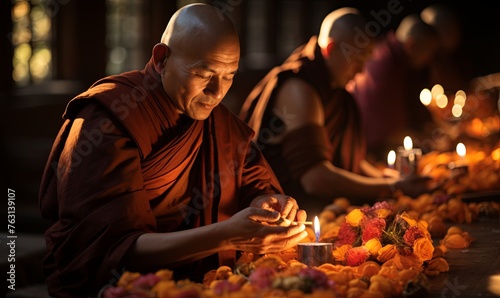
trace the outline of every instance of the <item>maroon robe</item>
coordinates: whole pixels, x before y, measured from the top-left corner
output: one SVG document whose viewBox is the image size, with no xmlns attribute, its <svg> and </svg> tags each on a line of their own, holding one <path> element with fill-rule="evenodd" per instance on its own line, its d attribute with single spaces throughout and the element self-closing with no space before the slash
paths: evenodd
<svg viewBox="0 0 500 298">
<path fill-rule="evenodd" d="M 253 131 L 243 122 L 222 105 L 217 106 L 206 120 L 198 121 L 179 114 L 164 91 L 151 60 L 143 71 L 133 71 L 99 80 L 88 90 L 70 101 L 63 116 L 65 121 L 54 143 L 42 180 L 39 202 L 42 215 L 54 224 L 45 232 L 48 252 L 43 264 L 50 293 L 58 297 L 79 297 L 95 295 L 105 284 L 115 282 L 124 268 L 122 258 L 133 242 L 142 234 L 150 232 L 170 232 L 207 225 L 224 220 L 247 206 L 256 195 L 282 193 L 280 185 L 261 153 L 252 141 Z M 173 268 L 179 277 L 200 280 L 207 271 L 223 264 L 232 265 L 236 256 L 234 251 L 220 253 L 190 264 L 185 268 Z"/>
<path fill-rule="evenodd" d="M 350 90 L 358 104 L 363 121 L 363 128 L 366 134 L 368 152 L 373 153 L 379 160 L 385 157 L 389 151 L 403 145 L 404 136 L 411 134 L 414 143 L 417 138 L 414 132 L 421 132 L 425 123 L 432 122 L 432 118 L 425 106 L 421 104 L 419 97 L 423 88 L 431 88 L 428 79 L 428 68 L 416 70 L 411 67 L 409 57 L 404 51 L 402 43 L 396 39 L 394 32 L 390 31 L 377 45 L 374 49 L 372 59 L 368 60 L 363 71 L 355 76 L 353 86 Z"/>
<path fill-rule="evenodd" d="M 319 212 L 323 206 L 318 203 L 317 198 L 310 197 L 305 193 L 300 185 L 300 177 L 311 168 L 322 161 L 330 161 L 337 167 L 360 174 L 360 161 L 365 158 L 365 143 L 358 109 L 355 101 L 345 89 L 331 89 L 330 84 L 330 75 L 315 35 L 307 43 L 295 50 L 283 64 L 272 69 L 257 85 L 251 92 L 242 106 L 240 116 L 257 132 L 255 138 L 264 155 L 275 172 L 285 192 L 298 200 L 299 206 L 309 212 L 313 210 Z M 269 134 L 279 135 L 288 121 L 293 121 L 293 115 L 289 115 L 284 111 L 276 111 L 274 104 L 277 92 L 286 80 L 291 78 L 298 78 L 307 82 L 316 90 L 320 97 L 324 108 L 325 121 L 324 126 L 308 125 L 288 133 L 282 142 L 275 144 L 268 141 Z"/>
</svg>

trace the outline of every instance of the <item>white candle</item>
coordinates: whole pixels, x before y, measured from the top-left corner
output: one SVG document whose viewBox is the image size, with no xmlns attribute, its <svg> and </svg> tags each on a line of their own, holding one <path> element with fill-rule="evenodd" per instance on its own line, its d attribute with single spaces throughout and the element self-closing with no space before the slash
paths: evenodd
<svg viewBox="0 0 500 298">
<path fill-rule="evenodd" d="M 410 136 L 406 136 L 403 141 L 404 147 L 398 147 L 398 150 L 396 158 L 396 168 L 400 173 L 401 176 L 406 177 L 416 173 L 417 171 L 418 162 L 422 155 L 421 149 L 417 148 L 413 148 L 413 142 Z"/>
<path fill-rule="evenodd" d="M 316 240 L 316 242 L 306 243 L 297 243 L 297 249 L 298 261 L 309 266 L 319 266 L 325 263 L 333 263 L 333 244 L 328 242 L 325 243 L 319 242 L 320 232 L 320 227 L 319 220 L 318 216 L 315 216 L 314 223 L 314 229 Z"/>
</svg>

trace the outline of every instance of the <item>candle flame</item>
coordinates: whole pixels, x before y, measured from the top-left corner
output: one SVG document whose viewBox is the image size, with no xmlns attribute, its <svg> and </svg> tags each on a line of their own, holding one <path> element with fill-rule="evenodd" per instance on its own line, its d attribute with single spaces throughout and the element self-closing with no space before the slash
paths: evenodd
<svg viewBox="0 0 500 298">
<path fill-rule="evenodd" d="M 413 148 L 413 143 L 411 137 L 407 136 L 404 139 L 404 146 L 405 150 L 409 150 Z"/>
<path fill-rule="evenodd" d="M 389 151 L 387 158 L 387 162 L 389 166 L 393 166 L 395 162 L 396 158 L 396 154 L 394 150 L 390 150 L 392 151 Z"/>
<path fill-rule="evenodd" d="M 431 89 L 431 93 L 433 98 L 437 98 L 437 96 L 444 93 L 444 88 L 439 84 L 435 84 Z"/>
<path fill-rule="evenodd" d="M 432 95 L 431 91 L 427 88 L 424 88 L 420 93 L 420 99 L 421 103 L 427 106 L 431 103 L 432 99 Z"/>
<path fill-rule="evenodd" d="M 454 104 L 452 108 L 452 113 L 454 117 L 459 118 L 462 114 L 462 106 L 457 104 Z"/>
<path fill-rule="evenodd" d="M 466 148 L 464 144 L 462 143 L 458 143 L 456 147 L 456 151 L 458 155 L 462 158 L 464 158 L 466 155 Z"/>
<path fill-rule="evenodd" d="M 444 94 L 439 94 L 436 98 L 436 105 L 440 108 L 445 108 L 448 104 L 448 97 Z"/>
<path fill-rule="evenodd" d="M 316 241 L 317 243 L 320 235 L 320 227 L 319 220 L 318 216 L 315 216 L 314 223 L 314 227 L 316 239 Z"/>
</svg>

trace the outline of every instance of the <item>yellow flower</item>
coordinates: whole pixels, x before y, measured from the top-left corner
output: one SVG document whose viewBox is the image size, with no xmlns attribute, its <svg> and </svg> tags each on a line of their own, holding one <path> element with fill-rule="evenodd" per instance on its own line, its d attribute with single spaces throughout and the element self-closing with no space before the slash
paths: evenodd
<svg viewBox="0 0 500 298">
<path fill-rule="evenodd" d="M 423 261 L 426 261 L 431 259 L 433 255 L 434 247 L 431 241 L 426 237 L 422 237 L 415 240 L 415 241 L 413 245 L 413 253 Z"/>
<path fill-rule="evenodd" d="M 392 212 L 391 210 L 383 208 L 375 210 L 376 215 L 380 218 L 383 218 L 384 219 L 388 217 Z"/>
<path fill-rule="evenodd" d="M 401 218 L 407 222 L 410 226 L 416 226 L 417 224 L 416 220 L 412 218 L 411 217 L 408 213 L 404 212 L 400 215 L 401 217 Z"/>
<path fill-rule="evenodd" d="M 347 214 L 345 218 L 346 222 L 350 224 L 351 226 L 355 226 L 355 227 L 359 226 L 359 225 L 361 221 L 364 216 L 363 212 L 360 209 L 356 208 Z"/>
<path fill-rule="evenodd" d="M 382 247 L 382 245 L 378 238 L 372 238 L 363 245 L 368 249 L 368 250 L 373 257 L 377 257 L 379 253 L 379 251 Z"/>
</svg>

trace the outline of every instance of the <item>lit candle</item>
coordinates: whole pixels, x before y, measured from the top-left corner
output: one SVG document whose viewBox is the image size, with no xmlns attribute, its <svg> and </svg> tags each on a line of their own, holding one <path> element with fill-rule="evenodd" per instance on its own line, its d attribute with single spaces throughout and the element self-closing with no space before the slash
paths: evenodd
<svg viewBox="0 0 500 298">
<path fill-rule="evenodd" d="M 297 248 L 298 261 L 309 266 L 319 266 L 325 263 L 333 263 L 333 254 L 332 256 L 333 247 L 332 243 L 326 242 L 319 242 L 320 233 L 320 229 L 319 218 L 316 216 L 314 220 L 314 228 L 315 238 L 316 242 L 298 243 Z"/>
<path fill-rule="evenodd" d="M 458 158 L 458 160 L 449 163 L 448 167 L 450 170 L 450 174 L 451 178 L 454 178 L 459 176 L 466 175 L 468 172 L 468 163 L 466 159 L 465 160 L 466 154 L 466 148 L 464 144 L 462 143 L 458 143 L 456 147 L 456 151 Z"/>
<path fill-rule="evenodd" d="M 314 222 L 314 226 L 316 241 L 317 244 L 320 236 L 320 229 L 319 220 L 318 216 L 315 216 Z"/>
<path fill-rule="evenodd" d="M 390 169 L 394 169 L 394 166 L 396 158 L 396 154 L 394 150 L 390 150 L 387 157 L 387 162 L 388 166 Z"/>
<path fill-rule="evenodd" d="M 426 88 L 424 88 L 420 93 L 420 100 L 423 105 L 428 106 L 431 104 L 432 100 L 432 94 L 430 90 Z"/>
<path fill-rule="evenodd" d="M 411 137 L 406 136 L 403 143 L 405 147 L 398 147 L 398 150 L 396 158 L 396 168 L 400 173 L 401 177 L 406 177 L 416 173 L 417 171 L 418 162 L 422 155 L 421 149 L 417 148 L 413 148 L 413 143 Z"/>
</svg>

